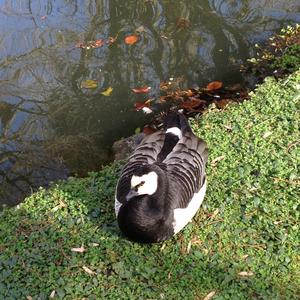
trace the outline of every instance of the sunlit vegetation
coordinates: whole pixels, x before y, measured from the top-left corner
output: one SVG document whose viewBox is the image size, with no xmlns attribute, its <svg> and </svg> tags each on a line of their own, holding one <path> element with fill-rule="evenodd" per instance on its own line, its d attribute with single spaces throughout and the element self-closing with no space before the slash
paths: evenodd
<svg viewBox="0 0 300 300">
<path fill-rule="evenodd" d="M 299 180 L 296 175 L 299 162 L 299 120 L 296 109 L 300 98 L 300 71 L 280 81 L 269 78 L 251 95 L 251 100 L 238 104 L 231 104 L 221 111 L 212 105 L 202 119 L 190 120 L 196 134 L 205 138 L 210 148 L 208 168 L 208 190 L 204 204 L 192 223 L 174 238 L 166 243 L 149 246 L 132 243 L 120 235 L 114 215 L 114 189 L 122 163 L 115 163 L 83 179 L 72 178 L 65 182 L 55 184 L 48 190 L 42 189 L 30 197 L 18 208 L 2 211 L 0 226 L 0 298 L 7 299 L 143 299 L 205 299 L 267 299 L 297 299 L 300 292 L 299 255 L 299 219 L 300 215 L 299 198 Z"/>
</svg>

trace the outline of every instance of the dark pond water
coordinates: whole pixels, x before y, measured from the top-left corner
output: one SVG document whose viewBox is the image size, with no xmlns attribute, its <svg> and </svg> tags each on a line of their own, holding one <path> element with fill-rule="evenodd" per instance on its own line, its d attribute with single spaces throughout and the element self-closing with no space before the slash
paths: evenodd
<svg viewBox="0 0 300 300">
<path fill-rule="evenodd" d="M 99 0 L 62 0 L 8 1 L 0 0 L 0 203 L 15 204 L 37 187 L 59 178 L 66 178 L 71 172 L 82 176 L 89 171 L 99 169 L 103 163 L 111 159 L 110 148 L 113 141 L 130 134 L 145 122 L 145 114 L 134 111 L 134 102 L 147 99 L 143 96 L 133 94 L 130 89 L 139 86 L 152 86 L 150 97 L 159 95 L 159 83 L 170 77 L 185 77 L 184 86 L 201 85 L 216 79 L 229 83 L 241 80 L 238 73 L 239 65 L 254 53 L 254 43 L 265 40 L 283 26 L 300 22 L 300 0 L 243 0 L 164 1 L 154 0 L 119 1 Z M 88 50 L 74 47 L 80 42 L 117 37 L 113 45 Z M 133 33 L 138 28 L 142 29 L 139 41 L 131 46 L 124 44 L 124 37 Z M 99 86 L 94 89 L 81 89 L 81 82 L 88 79 L 96 80 Z M 104 97 L 100 92 L 113 86 L 112 96 Z"/>
</svg>

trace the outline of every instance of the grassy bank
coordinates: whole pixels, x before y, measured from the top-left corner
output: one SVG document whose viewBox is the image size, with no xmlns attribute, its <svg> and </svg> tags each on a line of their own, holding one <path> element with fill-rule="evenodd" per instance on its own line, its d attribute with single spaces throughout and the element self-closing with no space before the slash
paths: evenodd
<svg viewBox="0 0 300 300">
<path fill-rule="evenodd" d="M 116 163 L 84 179 L 74 179 L 54 185 L 49 191 L 42 189 L 29 198 L 17 209 L 7 210 L 1 213 L 0 226 L 0 299 L 96 299 L 202 299 L 211 292 L 215 293 L 212 299 L 299 299 L 300 291 L 299 256 L 299 221 L 300 209 L 299 180 L 297 176 L 297 164 L 299 167 L 299 123 L 300 71 L 279 82 L 269 78 L 254 93 L 251 100 L 239 105 L 229 105 L 223 112 L 212 108 L 201 119 L 192 121 L 193 130 L 208 141 L 210 152 L 208 171 L 208 190 L 204 205 L 190 225 L 169 242 L 152 246 L 135 244 L 126 240 L 120 235 L 115 219 L 113 207 L 114 190 L 121 164 Z"/>
</svg>

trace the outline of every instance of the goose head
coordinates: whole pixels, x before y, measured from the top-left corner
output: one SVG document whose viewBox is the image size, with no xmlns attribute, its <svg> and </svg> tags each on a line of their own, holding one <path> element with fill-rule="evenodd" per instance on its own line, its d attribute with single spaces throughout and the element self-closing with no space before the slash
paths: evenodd
<svg viewBox="0 0 300 300">
<path fill-rule="evenodd" d="M 144 195 L 150 195 L 148 196 L 155 194 L 158 188 L 158 184 L 159 176 L 157 172 L 158 171 L 153 170 L 153 167 L 149 166 L 141 166 L 141 167 L 137 169 L 135 173 L 132 176 L 130 182 L 130 188 L 129 192 L 126 197 L 127 202 L 128 201 L 134 197 Z"/>
<path fill-rule="evenodd" d="M 168 181 L 162 169 L 155 165 L 147 165 L 145 166 L 141 166 L 135 171 L 130 180 L 130 189 L 126 196 L 126 202 L 121 206 L 117 217 L 119 226 L 121 230 L 126 236 L 132 240 L 140 242 L 157 242 L 163 240 L 167 230 L 161 230 L 165 223 L 165 219 L 170 214 L 166 214 L 165 207 L 165 200 L 168 189 Z M 168 232 L 168 236 L 172 233 Z"/>
</svg>

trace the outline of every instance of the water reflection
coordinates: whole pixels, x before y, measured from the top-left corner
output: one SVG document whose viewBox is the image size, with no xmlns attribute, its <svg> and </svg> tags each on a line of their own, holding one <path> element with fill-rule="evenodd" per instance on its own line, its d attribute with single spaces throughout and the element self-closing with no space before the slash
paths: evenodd
<svg viewBox="0 0 300 300">
<path fill-rule="evenodd" d="M 229 1 L 219 0 L 197 1 L 151 1 L 111 1 L 107 0 L 67 1 L 42 0 L 38 1 L 0 1 L 0 169 L 0 203 L 16 203 L 37 187 L 57 178 L 66 178 L 70 172 L 82 175 L 91 170 L 98 169 L 111 158 L 110 146 L 114 140 L 132 133 L 134 129 L 145 121 L 145 116 L 132 110 L 134 102 L 141 101 L 141 96 L 132 95 L 130 88 L 145 85 L 151 85 L 154 98 L 158 93 L 159 82 L 171 76 L 185 76 L 185 85 L 203 84 L 216 79 L 231 83 L 239 80 L 238 65 L 253 53 L 253 43 L 264 39 L 282 26 L 299 21 L 299 1 Z M 90 50 L 75 48 L 77 42 L 108 38 L 117 36 L 117 41 L 112 45 Z M 122 42 L 125 36 L 134 32 L 138 28 L 143 28 L 140 40 L 132 47 Z M 91 79 L 98 81 L 98 88 L 91 90 L 81 88 L 81 81 Z M 106 97 L 99 93 L 110 85 L 114 88 L 112 96 Z M 178 26 L 178 18 L 187 21 L 186 26 Z"/>
</svg>

